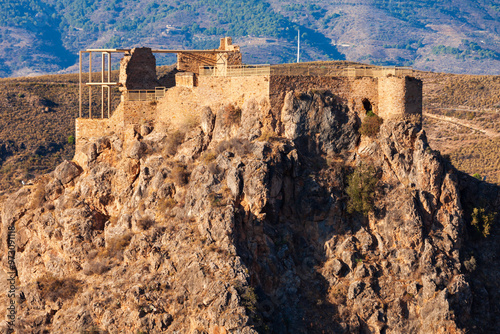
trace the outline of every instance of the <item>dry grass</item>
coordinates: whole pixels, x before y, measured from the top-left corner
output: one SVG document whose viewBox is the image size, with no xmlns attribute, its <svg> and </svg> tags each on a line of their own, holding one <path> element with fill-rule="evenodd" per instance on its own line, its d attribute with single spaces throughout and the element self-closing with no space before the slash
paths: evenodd
<svg viewBox="0 0 500 334">
<path fill-rule="evenodd" d="M 190 174 L 188 170 L 187 171 L 187 166 L 182 164 L 176 164 L 172 169 L 170 176 L 171 178 L 177 186 L 184 186 L 188 183 Z"/>
<path fill-rule="evenodd" d="M 500 92 L 500 77 L 496 76 L 464 75 L 460 75 L 426 72 L 417 72 L 417 76 L 421 78 L 424 82 L 424 104 L 428 105 L 443 106 L 461 106 L 475 109 L 496 108 L 500 108 L 500 103 L 497 97 Z"/>
<path fill-rule="evenodd" d="M 416 73 L 424 82 L 423 98 L 424 112 L 441 117 L 448 117 L 469 126 L 463 126 L 440 120 L 424 117 L 423 127 L 427 134 L 431 147 L 438 150 L 445 155 L 449 155 L 454 166 L 471 175 L 477 173 L 487 177 L 487 181 L 500 184 L 500 123 L 500 103 L 498 97 L 500 93 L 500 77 L 496 76 L 459 75 L 422 72 Z M 486 134 L 476 130 L 477 129 L 485 130 Z"/>
<path fill-rule="evenodd" d="M 164 198 L 159 200 L 158 203 L 158 210 L 162 212 L 164 212 L 170 209 L 171 209 L 177 205 L 177 203 L 175 200 L 175 199 L 168 197 L 170 198 Z"/>
<path fill-rule="evenodd" d="M 184 132 L 177 130 L 168 135 L 166 139 L 164 153 L 169 156 L 174 156 L 177 152 L 178 148 L 182 143 L 185 137 L 185 132 Z"/>
<path fill-rule="evenodd" d="M 78 79 L 78 74 L 67 74 L 30 77 L 0 79 L 0 146 L 8 141 L 14 144 L 15 150 L 10 154 L 0 158 L 0 191 L 11 191 L 21 186 L 21 181 L 26 181 L 51 171 L 64 160 L 71 160 L 74 154 L 74 144 L 68 143 L 68 138 L 75 135 L 75 119 L 78 115 L 79 92 Z M 100 117 L 100 94 L 95 87 L 92 102 L 93 117 Z M 188 115 L 182 120 L 184 128 L 191 128 L 199 123 L 196 117 Z M 112 89 L 111 110 L 115 110 L 120 101 L 120 92 L 116 89 Z M 84 90 L 83 106 L 83 117 L 88 117 L 88 89 Z M 172 69 L 167 67 L 160 67 L 159 75 L 169 74 Z M 112 71 L 112 81 L 118 81 L 118 71 Z M 93 73 L 93 81 L 100 80 L 100 73 Z M 88 76 L 84 76 L 83 83 L 87 82 Z"/>
<path fill-rule="evenodd" d="M 120 255 L 124 250 L 130 243 L 131 241 L 132 235 L 127 233 L 128 234 L 125 234 L 110 240 L 107 242 L 107 246 L 104 253 L 102 254 L 103 256 L 112 257 L 116 257 L 116 255 Z"/>
<path fill-rule="evenodd" d="M 328 295 L 328 299 L 334 304 L 343 304 L 345 303 L 348 290 L 348 286 L 343 283 L 344 282 L 339 282 L 338 284 L 330 288 Z"/>
<path fill-rule="evenodd" d="M 260 141 L 265 142 L 269 142 L 274 141 L 279 139 L 275 132 L 267 129 L 266 129 L 262 131 L 261 136 L 257 139 Z"/>
<path fill-rule="evenodd" d="M 229 140 L 225 140 L 219 143 L 215 150 L 218 155 L 224 152 L 229 151 L 242 156 L 246 155 L 252 151 L 254 147 L 252 143 L 247 139 L 232 138 Z"/>
<path fill-rule="evenodd" d="M 142 230 L 147 230 L 156 224 L 155 220 L 150 217 L 143 217 L 137 221 L 137 226 Z"/>
<path fill-rule="evenodd" d="M 48 172 L 65 159 L 71 159 L 74 153 L 74 144 L 68 143 L 68 137 L 75 135 L 74 129 L 75 119 L 78 115 L 78 75 L 54 75 L 40 77 L 5 79 L 0 79 L 0 141 L 0 145 L 8 140 L 14 143 L 18 149 L 1 165 L 0 190 L 11 190 L 20 186 L 21 180 L 27 180 Z M 100 102 L 100 94 L 96 93 L 93 100 L 93 110 L 98 111 Z M 113 110 L 119 101 L 119 95 L 117 91 L 112 96 Z M 84 99 L 84 110 L 88 110 L 88 99 Z"/>
<path fill-rule="evenodd" d="M 81 290 L 82 286 L 82 282 L 72 278 L 59 279 L 55 277 L 50 274 L 47 274 L 41 278 L 39 278 L 36 282 L 40 291 L 41 297 L 54 302 L 59 299 L 66 300 L 71 299 Z"/>
<path fill-rule="evenodd" d="M 237 107 L 236 108 L 233 104 L 229 104 L 224 107 L 223 117 L 223 121 L 226 126 L 235 125 L 235 124 L 239 124 L 241 119 L 241 112 L 242 114 L 241 108 Z"/>
<path fill-rule="evenodd" d="M 207 164 L 214 161 L 217 158 L 218 154 L 218 153 L 213 150 L 208 150 L 203 153 L 202 158 L 203 162 Z"/>
<path fill-rule="evenodd" d="M 500 184 L 500 138 L 492 139 L 488 139 L 476 142 L 465 146 L 461 146 L 452 152 L 450 154 L 451 161 L 455 167 L 472 175 L 476 173 L 480 174 L 482 177 L 486 176 L 488 182 Z"/>
</svg>

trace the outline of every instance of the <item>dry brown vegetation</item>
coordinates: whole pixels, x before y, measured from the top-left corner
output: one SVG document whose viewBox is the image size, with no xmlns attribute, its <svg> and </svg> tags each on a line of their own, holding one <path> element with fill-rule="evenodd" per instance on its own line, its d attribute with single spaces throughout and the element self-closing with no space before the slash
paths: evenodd
<svg viewBox="0 0 500 334">
<path fill-rule="evenodd" d="M 12 190 L 20 186 L 22 181 L 27 181 L 37 176 L 51 171 L 54 167 L 65 159 L 71 159 L 74 153 L 74 144 L 67 139 L 74 134 L 75 119 L 78 115 L 79 110 L 78 106 L 79 96 L 78 74 L 6 79 L 0 79 L 0 191 Z M 100 95 L 94 87 L 93 108 L 95 117 L 100 115 Z M 88 110 L 88 90 L 84 89 L 83 110 Z M 119 101 L 119 93 L 115 92 L 112 98 L 112 110 L 116 107 Z M 94 73 L 95 80 L 98 74 Z M 89 116 L 84 112 L 85 117 Z"/>
<path fill-rule="evenodd" d="M 241 119 L 241 110 L 239 107 L 235 107 L 233 104 L 229 104 L 224 107 L 223 118 L 224 124 L 228 126 L 231 125 L 235 124 L 239 124 L 239 123 Z"/>
<path fill-rule="evenodd" d="M 448 156 L 455 167 L 471 175 L 477 173 L 486 178 L 488 182 L 500 183 L 500 98 L 500 76 L 459 75 L 425 72 L 416 72 L 416 75 L 422 79 L 424 83 L 423 99 L 424 119 L 423 125 L 428 137 L 431 147 Z"/>
<path fill-rule="evenodd" d="M 454 166 L 471 174 L 477 173 L 482 176 L 486 176 L 488 182 L 492 182 L 500 184 L 500 138 L 488 139 L 480 141 L 464 146 L 459 147 L 449 155 Z"/>
<path fill-rule="evenodd" d="M 72 278 L 59 279 L 49 274 L 47 274 L 36 281 L 42 298 L 50 300 L 54 302 L 59 299 L 65 300 L 73 298 L 76 293 L 80 290 L 82 286 L 82 282 Z"/>
</svg>

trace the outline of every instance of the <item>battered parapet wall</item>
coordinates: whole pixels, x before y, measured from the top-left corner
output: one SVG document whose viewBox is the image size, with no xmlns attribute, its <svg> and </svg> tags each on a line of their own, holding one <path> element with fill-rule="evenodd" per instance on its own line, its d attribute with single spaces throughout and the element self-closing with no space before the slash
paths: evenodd
<svg viewBox="0 0 500 334">
<path fill-rule="evenodd" d="M 422 113 L 422 81 L 412 77 L 397 77 L 393 76 L 385 77 L 357 77 L 353 78 L 345 77 L 315 76 L 270 76 L 270 100 L 273 113 L 278 116 L 283 106 L 284 98 L 287 92 L 293 90 L 300 92 L 307 92 L 313 90 L 321 91 L 326 90 L 336 96 L 338 101 L 347 105 L 351 111 L 352 110 L 363 116 L 369 109 L 383 118 L 387 118 Z"/>
<path fill-rule="evenodd" d="M 97 119 L 77 118 L 75 124 L 76 143 L 75 148 L 76 152 L 80 152 L 88 141 L 92 138 L 97 138 L 115 133 L 123 137 L 125 129 L 131 126 L 147 122 L 154 122 L 157 116 L 156 103 L 144 102 L 140 102 L 122 101 L 113 114 L 111 118 L 107 119 Z"/>
<path fill-rule="evenodd" d="M 156 118 L 156 102 L 146 102 L 128 101 L 126 100 L 122 102 L 123 112 L 123 125 L 132 124 L 140 124 L 141 122 L 152 121 Z"/>
<path fill-rule="evenodd" d="M 269 76 L 244 76 L 240 77 L 198 77 L 199 92 L 204 95 L 206 93 L 207 96 L 204 100 L 209 100 L 212 105 L 218 101 L 223 103 L 227 103 L 231 102 L 237 106 L 242 107 L 245 102 L 251 99 L 261 100 L 262 98 L 269 99 L 270 91 L 270 85 Z"/>
<path fill-rule="evenodd" d="M 369 109 L 377 113 L 379 107 L 378 78 L 373 78 L 367 77 L 359 78 L 315 76 L 271 76 L 270 81 L 270 99 L 272 111 L 276 116 L 280 113 L 283 106 L 284 98 L 287 92 L 293 90 L 300 92 L 316 91 L 329 91 L 337 97 L 338 102 L 344 103 L 352 110 L 360 112 L 366 112 L 367 105 L 370 105 Z"/>
<path fill-rule="evenodd" d="M 187 120 L 194 117 L 198 117 L 202 107 L 207 106 L 211 108 L 215 114 L 224 105 L 231 104 L 241 108 L 246 102 L 254 99 L 259 103 L 269 103 L 269 76 L 250 76 L 248 77 L 198 77 L 198 86 L 193 88 L 181 87 L 173 87 L 167 91 L 164 98 L 159 101 L 158 108 L 157 121 L 175 124 L 181 124 Z"/>
<path fill-rule="evenodd" d="M 379 79 L 379 89 L 378 93 L 379 97 L 379 116 L 383 118 L 390 118 L 404 115 L 421 114 L 422 110 L 422 81 L 412 77 L 383 77 Z"/>
<path fill-rule="evenodd" d="M 76 137 L 75 150 L 76 152 L 80 152 L 88 141 L 92 138 L 97 138 L 111 133 L 115 130 L 114 128 L 114 124 L 108 121 L 108 119 L 97 119 L 77 118 L 75 121 L 75 133 Z"/>
<path fill-rule="evenodd" d="M 190 72 L 180 72 L 175 74 L 175 86 L 192 88 L 197 85 L 197 78 L 194 73 Z"/>
</svg>

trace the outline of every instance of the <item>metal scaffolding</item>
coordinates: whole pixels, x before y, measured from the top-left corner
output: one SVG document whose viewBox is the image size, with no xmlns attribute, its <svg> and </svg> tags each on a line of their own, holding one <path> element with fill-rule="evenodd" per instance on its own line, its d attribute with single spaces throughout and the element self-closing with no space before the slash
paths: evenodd
<svg viewBox="0 0 500 334">
<path fill-rule="evenodd" d="M 79 51 L 79 117 L 82 118 L 82 100 L 83 96 L 82 77 L 82 55 L 87 52 L 88 56 L 89 64 L 88 81 L 85 85 L 89 87 L 89 118 L 92 118 L 92 89 L 94 86 L 101 87 L 101 118 L 104 118 L 105 102 L 105 91 L 107 91 L 107 117 L 110 118 L 111 98 L 111 87 L 120 85 L 118 82 L 111 82 L 111 53 L 123 53 L 130 50 L 124 49 L 89 49 L 84 51 Z M 96 82 L 92 82 L 92 57 L 93 53 L 101 53 L 101 80 Z M 107 81 L 105 81 L 106 77 L 106 71 L 107 73 Z M 106 65 L 106 57 L 107 59 L 107 68 Z"/>
<path fill-rule="evenodd" d="M 82 118 L 82 110 L 83 88 L 82 77 L 83 73 L 82 64 L 82 56 L 84 53 L 88 54 L 89 67 L 88 76 L 88 82 L 84 84 L 89 87 L 89 118 L 92 118 L 92 89 L 94 86 L 101 87 L 101 118 L 104 118 L 105 102 L 105 91 L 107 91 L 107 117 L 110 118 L 111 98 L 111 87 L 121 85 L 117 82 L 111 82 L 111 53 L 130 53 L 131 49 L 88 49 L 79 52 L 79 117 Z M 209 53 L 220 54 L 234 52 L 227 50 L 219 50 L 215 49 L 211 50 L 172 50 L 152 49 L 151 53 L 185 53 L 198 54 Z M 102 62 L 101 63 L 101 81 L 92 82 L 92 57 L 93 53 L 101 53 Z M 107 58 L 107 68 L 106 65 L 106 56 Z M 106 71 L 107 73 L 107 82 L 106 79 Z"/>
</svg>

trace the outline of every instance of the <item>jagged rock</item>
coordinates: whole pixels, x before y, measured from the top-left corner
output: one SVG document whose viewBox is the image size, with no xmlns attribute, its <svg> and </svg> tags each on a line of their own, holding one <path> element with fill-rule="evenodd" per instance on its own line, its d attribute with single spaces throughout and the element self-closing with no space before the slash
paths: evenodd
<svg viewBox="0 0 500 334">
<path fill-rule="evenodd" d="M 204 107 L 201 114 L 201 128 L 204 134 L 211 136 L 215 125 L 215 116 L 210 108 L 211 107 Z"/>
<path fill-rule="evenodd" d="M 225 124 L 222 108 L 215 119 L 211 111 L 206 108 L 200 125 L 189 130 L 175 155 L 164 155 L 166 134 L 158 127 L 148 134 L 149 129 L 141 129 L 141 137 L 116 134 L 89 141 L 83 149 L 82 167 L 66 161 L 54 171 L 2 201 L 0 232 L 3 270 L 8 271 L 9 228 L 16 227 L 15 265 L 24 302 L 18 304 L 19 331 L 67 332 L 101 330 L 119 334 L 148 330 L 152 332 L 251 333 L 269 331 L 279 333 L 335 332 L 414 333 L 462 332 L 476 328 L 493 332 L 499 326 L 495 311 L 500 297 L 496 288 L 498 239 L 474 239 L 467 226 L 474 197 L 493 198 L 492 210 L 500 204 L 499 190 L 466 178 L 428 148 L 425 135 L 417 125 L 404 121 L 385 121 L 377 138 L 359 145 L 358 115 L 330 96 L 310 93 L 301 97 L 288 93 L 280 116 L 264 110 L 270 106 L 250 100 L 243 104 L 240 122 Z M 377 182 L 375 208 L 366 216 L 347 213 L 347 174 L 361 162 L 375 166 Z M 477 268 L 463 268 L 473 254 Z M 254 140 L 243 148 L 245 140 Z"/>
<path fill-rule="evenodd" d="M 142 124 L 140 129 L 140 133 L 142 137 L 144 137 L 148 135 L 153 131 L 153 127 L 151 125 L 147 124 Z"/>
<path fill-rule="evenodd" d="M 358 282 L 353 282 L 349 287 L 349 288 L 347 296 L 348 300 L 352 300 L 355 299 L 358 295 L 362 293 L 364 288 L 365 288 L 365 283 L 361 281 L 356 281 Z"/>
<path fill-rule="evenodd" d="M 340 260 L 336 259 L 334 259 L 331 264 L 332 274 L 336 276 L 340 276 L 343 270 L 344 266 L 344 265 Z"/>
<path fill-rule="evenodd" d="M 64 185 L 70 182 L 81 173 L 81 171 L 75 163 L 70 162 L 66 160 L 58 166 L 55 170 L 54 175 L 56 179 L 57 179 Z"/>
<path fill-rule="evenodd" d="M 98 138 L 95 143 L 96 145 L 96 152 L 98 155 L 102 153 L 105 149 L 109 149 L 111 144 L 110 139 L 109 137 L 100 137 L 102 138 Z"/>
<path fill-rule="evenodd" d="M 144 142 L 137 140 L 135 140 L 131 145 L 129 150 L 127 156 L 132 159 L 139 159 L 145 154 L 147 150 L 147 146 Z"/>
<path fill-rule="evenodd" d="M 62 185 L 61 181 L 57 180 L 54 180 L 50 182 L 45 186 L 45 193 L 48 198 L 53 201 L 54 200 L 58 198 L 63 193 L 64 189 L 63 185 Z"/>
</svg>

